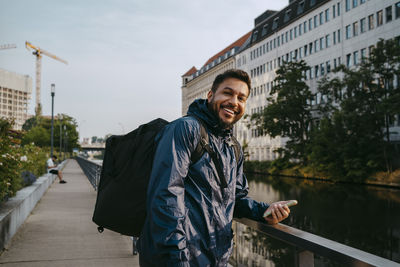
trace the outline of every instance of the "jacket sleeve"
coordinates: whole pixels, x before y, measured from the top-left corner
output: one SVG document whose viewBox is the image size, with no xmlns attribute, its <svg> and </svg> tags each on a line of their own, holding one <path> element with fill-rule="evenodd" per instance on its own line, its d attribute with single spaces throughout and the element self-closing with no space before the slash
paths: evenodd
<svg viewBox="0 0 400 267">
<path fill-rule="evenodd" d="M 184 194 L 185 196 L 184 179 L 187 175 L 190 162 L 190 155 L 198 141 L 198 136 L 192 133 L 197 129 L 193 129 L 194 125 L 186 120 L 179 120 L 168 125 L 158 139 L 158 143 L 153 162 L 153 166 L 147 194 L 147 208 L 150 218 L 150 229 L 157 254 L 167 262 L 167 266 L 184 266 L 188 265 L 188 251 L 186 247 L 186 236 L 184 227 L 184 223 L 187 213 L 185 207 Z"/>
<path fill-rule="evenodd" d="M 234 217 L 239 218 L 243 217 L 262 222 L 265 222 L 263 215 L 265 211 L 269 206 L 269 205 L 263 202 L 258 202 L 254 200 L 247 196 L 249 191 L 247 179 L 243 171 L 243 164 L 244 158 L 242 152 L 238 165 L 236 184 L 235 202 Z"/>
</svg>

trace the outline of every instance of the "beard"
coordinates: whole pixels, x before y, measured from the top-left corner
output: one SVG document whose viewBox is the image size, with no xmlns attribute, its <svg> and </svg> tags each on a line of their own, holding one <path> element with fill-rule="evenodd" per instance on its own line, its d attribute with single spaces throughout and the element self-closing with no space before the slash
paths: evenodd
<svg viewBox="0 0 400 267">
<path fill-rule="evenodd" d="M 236 119 L 231 122 L 225 122 L 219 115 L 219 108 L 218 108 L 216 103 L 212 100 L 207 104 L 208 108 L 211 112 L 217 119 L 219 128 L 226 130 L 231 129 L 233 126 L 239 119 Z M 234 109 L 234 106 L 228 105 L 223 105 L 225 106 L 221 106 L 221 108 L 225 108 L 223 107 L 230 108 Z"/>
</svg>

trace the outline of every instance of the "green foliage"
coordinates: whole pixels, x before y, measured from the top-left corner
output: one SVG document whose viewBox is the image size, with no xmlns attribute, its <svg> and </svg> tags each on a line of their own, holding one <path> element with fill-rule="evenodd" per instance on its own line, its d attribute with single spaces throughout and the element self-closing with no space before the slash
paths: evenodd
<svg viewBox="0 0 400 267">
<path fill-rule="evenodd" d="M 360 64 L 351 68 L 341 66 L 335 70 L 333 77 L 328 75 L 320 79 L 317 93 L 322 96 L 320 103 L 315 104 L 311 101 L 315 96 L 304 81 L 304 74 L 309 68 L 303 61 L 284 64 L 277 72 L 276 85 L 271 92 L 273 97 L 268 98 L 269 104 L 262 113 L 253 115 L 251 120 L 258 130 L 268 134 L 272 137 L 280 136 L 290 138 L 282 152 L 283 158 L 279 161 L 274 161 L 268 170 L 278 172 L 289 162 L 297 162 L 312 169 L 328 178 L 336 180 L 344 180 L 363 181 L 375 172 L 381 170 L 392 171 L 392 159 L 400 155 L 394 155 L 395 151 L 391 149 L 389 127 L 396 114 L 400 114 L 400 87 L 393 82 L 400 77 L 400 48 L 398 40 L 380 40 L 368 58 L 364 58 Z"/>
<path fill-rule="evenodd" d="M 365 180 L 373 173 L 386 167 L 387 171 L 391 171 L 390 158 L 394 156 L 388 153 L 390 137 L 389 132 L 389 123 L 399 111 L 400 106 L 397 101 L 400 97 L 400 89 L 393 86 L 394 75 L 400 75 L 399 68 L 400 50 L 398 44 L 392 40 L 386 41 L 380 40 L 368 59 L 364 59 L 362 63 L 355 68 L 349 69 L 342 66 L 335 71 L 342 73 L 342 77 L 336 77 L 332 79 L 326 78 L 320 81 L 319 92 L 331 100 L 319 106 L 324 115 L 319 128 L 313 132 L 313 137 L 309 149 L 309 160 L 318 171 L 322 171 L 336 180 L 347 179 L 358 181 Z"/>
<path fill-rule="evenodd" d="M 79 147 L 79 135 L 76 129 L 77 128 L 77 124 L 75 119 L 65 114 L 60 114 L 54 117 L 54 135 L 53 140 L 55 149 L 60 147 L 60 133 L 61 135 L 61 145 L 63 150 L 66 142 L 67 145 L 67 151 L 72 152 L 72 149 Z M 23 129 L 27 130 L 22 142 L 24 145 L 33 143 L 40 147 L 50 147 L 51 141 L 51 118 L 45 117 L 38 117 L 36 116 L 24 122 Z"/>
<path fill-rule="evenodd" d="M 14 148 L 16 141 L 11 137 L 10 132 L 12 125 L 12 121 L 0 119 L 0 202 L 14 195 L 16 191 L 20 189 L 22 185 L 22 181 L 19 170 L 20 170 L 21 164 L 18 157 L 19 155 Z"/>
<path fill-rule="evenodd" d="M 251 117 L 252 122 L 255 124 L 259 131 L 269 134 L 272 137 L 280 136 L 289 138 L 283 153 L 287 159 L 299 159 L 306 163 L 305 151 L 307 143 L 309 140 L 309 130 L 312 122 L 311 105 L 310 103 L 313 96 L 308 86 L 304 81 L 304 75 L 309 68 L 303 60 L 299 62 L 291 62 L 283 64 L 277 72 L 277 76 L 274 82 L 276 85 L 272 88 L 271 93 L 272 97 L 267 98 L 269 105 L 264 109 L 263 113 L 255 114 Z"/>
<path fill-rule="evenodd" d="M 4 119 L 0 119 L 0 203 L 10 197 L 14 196 L 16 192 L 24 186 L 21 174 L 24 171 L 32 172 L 37 177 L 46 172 L 46 151 L 32 144 L 28 144 L 24 146 L 19 145 L 20 141 L 15 136 L 15 132 L 11 130 L 12 126 L 12 122 Z"/>
</svg>

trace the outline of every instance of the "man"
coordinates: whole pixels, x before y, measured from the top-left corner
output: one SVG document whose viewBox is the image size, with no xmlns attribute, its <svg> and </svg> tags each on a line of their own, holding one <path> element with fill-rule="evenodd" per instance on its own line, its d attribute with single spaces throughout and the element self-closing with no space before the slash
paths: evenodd
<svg viewBox="0 0 400 267">
<path fill-rule="evenodd" d="M 232 140 L 232 126 L 244 115 L 247 98 L 250 92 L 251 84 L 248 74 L 240 70 L 229 70 L 216 77 L 206 100 L 196 100 L 189 106 L 188 115 L 167 125 L 157 139 L 157 146 L 147 194 L 147 218 L 138 243 L 140 266 L 226 266 L 232 251 L 232 243 L 233 234 L 231 229 L 233 217 L 244 217 L 271 224 L 275 224 L 288 217 L 290 211 L 284 201 L 271 204 L 259 203 L 247 197 L 248 189 L 247 181 L 243 172 L 243 152 L 236 158 Z M 209 135 L 209 144 L 218 155 L 225 177 L 219 177 L 218 172 L 209 154 L 205 152 L 197 162 L 191 162 L 191 155 L 195 149 L 201 136 L 199 122 L 194 116 L 202 120 Z M 263 214 L 267 209 L 272 211 L 272 216 L 263 219 Z M 226 179 L 227 187 L 222 188 L 219 178 Z"/>
<path fill-rule="evenodd" d="M 54 154 L 52 157 L 47 160 L 47 164 L 48 172 L 52 174 L 56 174 L 57 175 L 59 179 L 59 183 L 61 184 L 65 184 L 67 182 L 61 178 L 63 178 L 63 176 L 62 171 L 57 169 L 57 165 L 53 162 L 57 160 L 57 158 Z"/>
</svg>

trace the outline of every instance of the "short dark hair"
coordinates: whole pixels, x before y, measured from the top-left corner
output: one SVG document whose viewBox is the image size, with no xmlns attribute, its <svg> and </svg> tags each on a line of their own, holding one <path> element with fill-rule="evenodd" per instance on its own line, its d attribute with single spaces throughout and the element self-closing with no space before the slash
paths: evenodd
<svg viewBox="0 0 400 267">
<path fill-rule="evenodd" d="M 57 159 L 57 156 L 56 155 L 52 155 L 52 159 L 53 158 Z"/>
<path fill-rule="evenodd" d="M 247 72 L 244 71 L 239 69 L 229 69 L 223 73 L 218 75 L 215 79 L 212 85 L 211 91 L 214 93 L 215 93 L 221 83 L 225 81 L 226 79 L 231 78 L 235 78 L 241 81 L 245 82 L 248 88 L 250 94 L 251 82 L 251 80 Z"/>
</svg>

